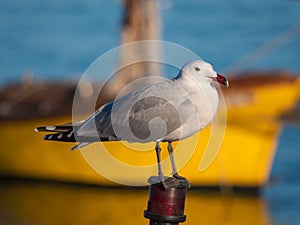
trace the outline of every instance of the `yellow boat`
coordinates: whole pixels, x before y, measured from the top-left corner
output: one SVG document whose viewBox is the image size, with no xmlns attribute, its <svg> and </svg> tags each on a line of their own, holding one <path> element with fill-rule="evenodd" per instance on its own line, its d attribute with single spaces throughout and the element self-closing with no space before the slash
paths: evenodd
<svg viewBox="0 0 300 225">
<path fill-rule="evenodd" d="M 233 79 L 231 88 L 224 92 L 226 107 L 226 130 L 220 132 L 215 130 L 214 123 L 199 133 L 187 139 L 176 143 L 175 157 L 181 175 L 187 177 L 193 187 L 212 187 L 227 186 L 256 189 L 265 185 L 268 181 L 273 160 L 282 126 L 279 117 L 283 113 L 294 108 L 298 99 L 300 90 L 300 79 L 276 77 L 274 76 L 270 79 L 265 77 L 255 84 L 251 83 L 254 79 L 247 78 Z M 79 151 L 68 151 L 74 145 L 69 143 L 45 142 L 42 138 L 43 134 L 34 133 L 34 127 L 42 125 L 61 124 L 72 119 L 67 116 L 62 117 L 24 120 L 8 120 L 0 122 L 0 176 L 8 178 L 15 177 L 101 185 L 146 185 L 148 177 L 157 173 L 156 162 L 153 143 L 144 145 L 130 144 L 126 142 L 102 143 L 93 144 Z M 167 176 L 172 172 L 168 160 L 163 161 L 163 170 Z M 163 150 L 163 159 L 167 159 L 167 151 Z"/>
</svg>

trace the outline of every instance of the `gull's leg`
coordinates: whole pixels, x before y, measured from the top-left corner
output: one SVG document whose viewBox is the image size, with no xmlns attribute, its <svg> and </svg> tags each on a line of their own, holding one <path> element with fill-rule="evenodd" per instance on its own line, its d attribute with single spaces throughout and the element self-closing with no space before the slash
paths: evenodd
<svg viewBox="0 0 300 225">
<path fill-rule="evenodd" d="M 164 189 L 166 189 L 174 187 L 178 187 L 188 189 L 190 188 L 190 184 L 186 179 L 186 178 L 179 176 L 176 169 L 173 154 L 172 144 L 173 143 L 169 142 L 168 149 L 171 159 L 173 172 L 173 177 L 164 177 L 162 171 L 161 163 L 161 159 L 160 152 L 161 154 L 160 142 L 156 142 L 156 147 L 155 147 L 158 165 L 158 177 L 159 181 L 157 182 L 157 177 L 150 177 L 148 180 L 148 182 L 152 184 L 160 182 Z"/>
<path fill-rule="evenodd" d="M 156 142 L 156 147 L 155 147 L 157 159 L 158 165 L 158 176 L 160 181 L 163 181 L 163 177 L 164 177 L 162 172 L 161 163 L 161 158 L 160 154 L 161 152 L 160 143 L 158 142 Z"/>
<path fill-rule="evenodd" d="M 168 144 L 168 152 L 170 157 L 172 168 L 172 173 L 173 177 L 177 178 L 178 179 L 187 179 L 179 175 L 176 168 L 175 161 L 173 153 L 172 141 L 169 141 Z"/>
</svg>

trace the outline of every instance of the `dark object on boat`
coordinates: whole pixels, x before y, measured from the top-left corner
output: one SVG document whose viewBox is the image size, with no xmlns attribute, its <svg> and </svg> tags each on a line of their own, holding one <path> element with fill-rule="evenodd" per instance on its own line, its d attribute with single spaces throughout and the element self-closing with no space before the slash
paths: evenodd
<svg viewBox="0 0 300 225">
<path fill-rule="evenodd" d="M 76 83 L 70 83 L 38 82 L 28 83 L 20 82 L 22 83 L 10 84 L 4 87 L 0 91 L 0 120 L 30 119 L 35 118 L 52 117 L 64 115 L 70 115 L 72 110 L 72 105 L 74 93 L 76 89 Z"/>
</svg>

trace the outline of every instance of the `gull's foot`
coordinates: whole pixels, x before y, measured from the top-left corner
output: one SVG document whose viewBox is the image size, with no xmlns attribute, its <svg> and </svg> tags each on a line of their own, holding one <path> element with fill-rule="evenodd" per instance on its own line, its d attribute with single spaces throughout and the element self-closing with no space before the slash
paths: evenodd
<svg viewBox="0 0 300 225">
<path fill-rule="evenodd" d="M 180 180 L 187 180 L 185 177 L 181 176 L 177 173 L 173 174 L 173 177 Z"/>
<path fill-rule="evenodd" d="M 156 184 L 163 185 L 161 186 L 165 189 L 171 188 L 170 183 L 171 182 L 167 182 L 167 181 L 169 177 L 163 176 L 150 176 L 152 177 L 148 178 L 148 183 L 151 185 Z"/>
<path fill-rule="evenodd" d="M 185 177 L 181 176 L 177 173 L 173 174 L 173 177 L 178 180 L 178 181 L 180 184 L 185 186 L 187 188 L 185 189 L 190 189 L 190 183 Z"/>
<path fill-rule="evenodd" d="M 182 177 L 178 178 L 179 177 L 167 177 L 165 176 L 161 178 L 157 176 L 153 176 L 148 179 L 148 183 L 153 184 L 161 184 L 164 189 L 176 188 L 180 188 L 188 190 L 189 188 L 190 190 L 190 184 L 188 180 L 186 178 Z"/>
<path fill-rule="evenodd" d="M 155 184 L 162 184 L 165 189 L 166 189 L 164 183 L 166 182 L 164 181 L 168 179 L 168 177 L 164 176 L 150 176 L 152 177 L 148 178 L 148 182 L 150 185 Z"/>
<path fill-rule="evenodd" d="M 172 188 L 179 188 L 186 189 L 186 190 L 190 189 L 190 184 L 188 180 L 186 178 L 182 177 L 180 179 L 176 177 L 168 177 L 168 178 L 162 181 L 162 183 L 165 188 L 165 189 Z"/>
</svg>

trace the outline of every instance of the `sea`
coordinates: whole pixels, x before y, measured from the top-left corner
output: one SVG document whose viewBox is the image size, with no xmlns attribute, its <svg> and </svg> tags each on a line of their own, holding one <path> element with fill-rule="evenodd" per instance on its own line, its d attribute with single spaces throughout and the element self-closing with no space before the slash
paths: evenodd
<svg viewBox="0 0 300 225">
<path fill-rule="evenodd" d="M 24 1 L 16 0 L 0 0 L 0 87 L 8 82 L 21 80 L 24 75 L 31 75 L 34 79 L 59 80 L 78 79 L 94 60 L 120 44 L 120 37 L 121 23 L 123 16 L 123 6 L 121 0 L 28 0 Z M 217 71 L 229 73 L 236 70 L 268 69 L 273 70 L 282 69 L 296 72 L 300 72 L 300 2 L 296 0 L 230 0 L 226 1 L 214 0 L 207 1 L 191 0 L 159 0 L 158 5 L 160 16 L 161 32 L 160 39 L 166 41 L 174 43 L 189 49 L 202 58 L 212 63 Z M 99 79 L 106 79 L 100 75 Z"/>
<path fill-rule="evenodd" d="M 25 75 L 37 80 L 54 81 L 62 81 L 77 80 L 95 59 L 116 47 L 120 44 L 121 23 L 123 16 L 123 6 L 121 0 L 30 0 L 23 1 L 17 0 L 0 0 L 0 87 L 9 83 L 21 81 Z M 207 1 L 193 0 L 159 0 L 158 4 L 161 24 L 161 40 L 171 42 L 186 48 L 213 64 L 216 70 L 228 74 L 233 71 L 270 70 L 287 70 L 296 75 L 300 73 L 300 0 L 230 0 L 226 1 L 214 0 Z M 259 198 L 259 204 L 263 201 L 263 219 L 258 222 L 246 223 L 246 217 L 240 217 L 235 224 L 300 225 L 300 125 L 295 123 L 284 123 L 271 174 L 271 182 L 263 190 Z M 2 211 L 0 215 L 0 224 L 6 225 L 21 224 L 55 224 L 50 222 L 42 223 L 37 219 L 29 219 L 24 215 L 31 210 L 25 206 L 21 214 L 15 214 L 22 219 L 11 220 L 3 219 L 3 215 L 14 216 Z M 16 191 L 20 199 L 31 201 L 29 197 L 19 196 L 21 192 L 27 193 L 25 188 Z M 209 224 L 230 224 L 221 220 L 216 222 L 212 220 Z M 73 201 L 76 195 L 75 191 L 69 200 Z M 9 189 L 4 188 L 0 193 L 5 194 Z M 81 221 L 86 224 L 94 224 L 89 221 Z M 99 80 L 107 78 L 99 76 Z M 232 212 L 239 214 L 239 210 Z M 201 224 L 196 222 L 188 224 Z M 87 200 L 82 204 L 88 204 Z M 72 223 L 76 221 L 66 221 Z"/>
</svg>

